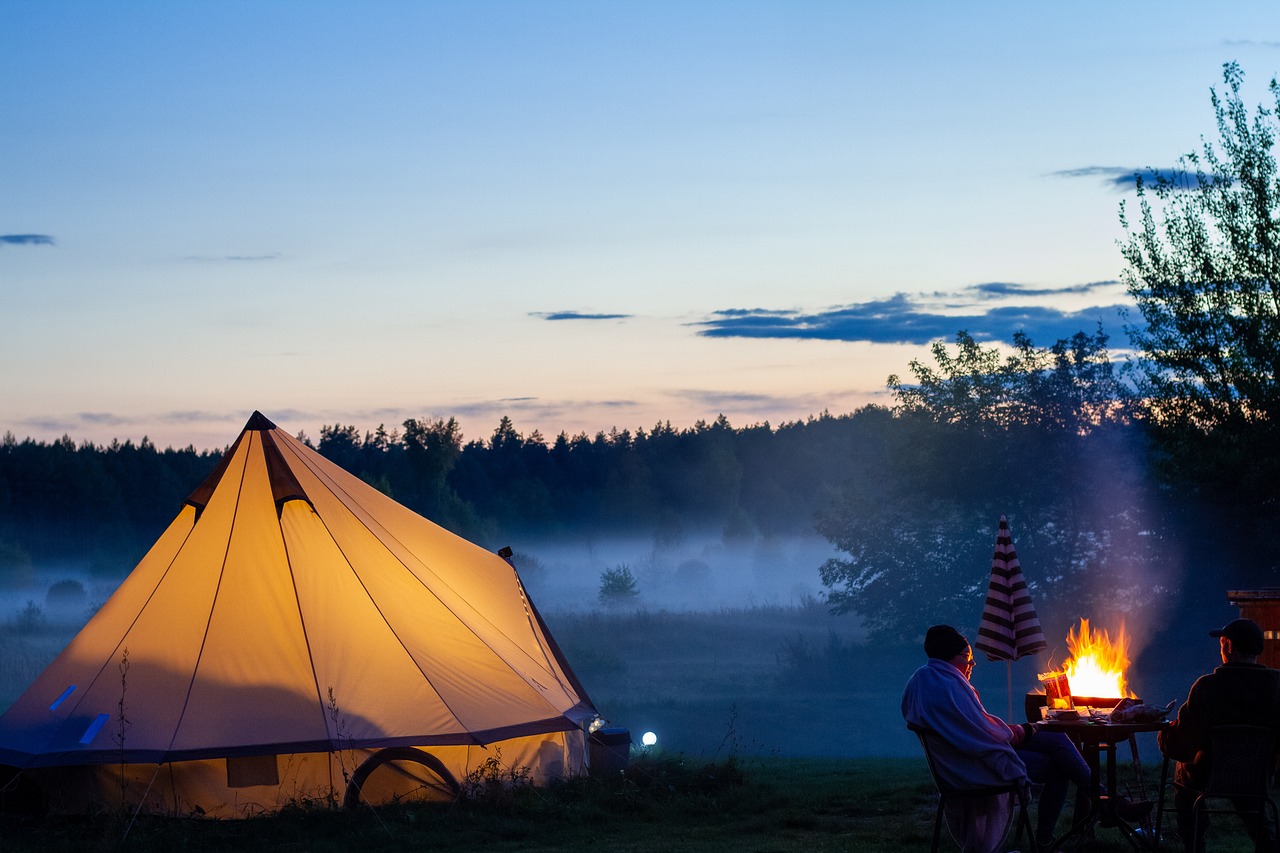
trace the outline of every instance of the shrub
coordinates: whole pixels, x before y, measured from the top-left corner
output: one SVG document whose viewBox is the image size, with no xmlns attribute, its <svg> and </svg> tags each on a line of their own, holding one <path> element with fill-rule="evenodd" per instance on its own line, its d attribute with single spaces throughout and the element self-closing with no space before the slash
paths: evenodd
<svg viewBox="0 0 1280 853">
<path fill-rule="evenodd" d="M 17 614 L 13 623 L 16 631 L 21 634 L 30 634 L 39 633 L 47 627 L 47 621 L 43 609 L 32 600 L 28 600 L 24 609 Z"/>
<path fill-rule="evenodd" d="M 513 806 L 521 793 L 533 786 L 532 772 L 528 766 L 505 766 L 502 761 L 500 748 L 495 748 L 495 754 L 484 761 L 461 782 L 461 797 L 469 802 L 506 808 Z"/>
<path fill-rule="evenodd" d="M 825 646 L 817 647 L 802 636 L 798 636 L 793 640 L 784 640 L 777 654 L 778 668 L 777 679 L 779 686 L 823 690 L 836 690 L 857 683 L 848 677 L 859 665 L 860 658 L 859 647 L 853 643 L 843 643 L 835 632 L 831 631 Z"/>
<path fill-rule="evenodd" d="M 598 599 L 601 604 L 608 606 L 621 606 L 632 602 L 639 597 L 639 592 L 636 579 L 627 565 L 623 564 L 613 569 L 607 569 L 601 575 Z"/>
<path fill-rule="evenodd" d="M 46 604 L 52 607 L 69 607 L 83 605 L 87 598 L 87 593 L 83 584 L 76 580 L 69 579 L 56 582 L 50 586 L 46 594 Z"/>
</svg>

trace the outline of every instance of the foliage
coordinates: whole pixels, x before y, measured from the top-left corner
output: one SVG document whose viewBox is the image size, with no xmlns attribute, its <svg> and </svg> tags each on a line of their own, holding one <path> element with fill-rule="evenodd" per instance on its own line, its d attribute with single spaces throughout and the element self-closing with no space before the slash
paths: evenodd
<svg viewBox="0 0 1280 853">
<path fill-rule="evenodd" d="M 198 485 L 216 465 L 220 452 L 197 452 L 192 448 L 159 450 L 145 438 L 139 443 L 113 441 L 110 445 L 76 444 L 67 436 L 48 444 L 28 439 L 19 441 L 7 432 L 0 444 L 0 538 L 6 553 L 18 555 L 20 566 L 0 556 L 0 570 L 29 568 L 31 562 L 90 560 L 88 569 L 118 575 L 132 566 L 173 518 L 183 497 Z"/>
<path fill-rule="evenodd" d="M 523 434 L 505 417 L 487 440 L 465 441 L 454 419 L 408 419 L 398 428 L 363 431 L 352 425 L 324 425 L 315 448 L 329 459 L 420 514 L 469 539 L 496 547 L 534 537 L 651 535 L 659 546 L 698 530 L 719 530 L 734 544 L 781 534 L 810 533 L 815 512 L 878 446 L 891 422 L 884 409 L 870 407 L 848 415 L 821 415 L 775 427 L 766 423 L 734 428 L 723 416 L 682 430 L 660 422 L 648 430 L 610 429 L 591 436 L 560 434 L 548 442 L 540 433 Z M 151 443 L 76 444 L 67 437 L 49 443 L 6 436 L 0 444 L 0 577 L 14 585 L 27 581 L 33 562 L 95 560 L 93 568 L 119 576 L 134 564 L 174 516 L 182 498 L 198 486 L 219 461 L 220 453 L 155 448 Z"/>
<path fill-rule="evenodd" d="M 843 556 L 830 559 L 819 570 L 834 612 L 856 612 L 875 637 L 898 639 L 919 635 L 933 621 L 968 626 L 985 592 L 998 518 L 1010 515 L 1018 547 L 1035 555 L 1037 596 L 1076 609 L 1123 616 L 1152 591 L 1147 569 L 1160 564 L 1147 535 L 1158 522 L 1156 492 L 1146 478 L 1144 426 L 1131 418 L 1128 393 L 1113 371 L 1101 329 L 1093 335 L 1081 333 L 1041 350 L 1019 332 L 1007 357 L 994 347 L 984 348 L 965 332 L 957 333 L 955 354 L 940 342 L 933 347 L 936 367 L 912 361 L 915 383 L 889 378 L 898 403 L 893 431 L 887 433 L 884 469 L 850 483 L 819 515 L 817 527 Z"/>
<path fill-rule="evenodd" d="M 23 635 L 38 634 L 47 628 L 48 622 L 42 608 L 32 600 L 28 600 L 24 608 L 14 617 L 13 626 L 16 633 Z"/>
<path fill-rule="evenodd" d="M 487 758 L 461 781 L 461 797 L 471 803 L 478 803 L 497 808 L 511 808 L 524 793 L 533 786 L 532 770 L 528 766 L 503 764 L 500 748 L 495 747 L 494 754 Z"/>
<path fill-rule="evenodd" d="M 855 687 L 856 683 L 847 678 L 847 674 L 855 668 L 862 653 L 861 648 L 856 644 L 843 642 L 833 629 L 829 632 L 826 644 L 817 645 L 802 635 L 785 638 L 777 652 L 778 668 L 777 683 L 783 687 L 828 690 Z"/>
<path fill-rule="evenodd" d="M 1121 276 L 1140 311 L 1143 323 L 1127 329 L 1140 356 L 1136 363 L 1142 381 L 1141 392 L 1175 469 L 1191 484 L 1206 487 L 1218 496 L 1258 504 L 1280 497 L 1280 463 L 1273 451 L 1280 430 L 1280 179 L 1273 150 L 1277 129 L 1277 111 L 1259 107 L 1252 118 L 1239 92 L 1245 76 L 1236 63 L 1224 65 L 1225 93 L 1210 89 L 1219 137 L 1218 146 L 1204 140 L 1201 151 L 1184 154 L 1174 174 L 1157 174 L 1152 186 L 1136 175 L 1139 219 L 1131 223 L 1123 203 L 1119 214 L 1127 236 L 1119 245 L 1127 265 Z M 1272 79 L 1270 90 L 1280 110 L 1280 86 Z"/>
<path fill-rule="evenodd" d="M 52 606 L 59 606 L 64 607 L 82 605 L 87 599 L 87 592 L 82 582 L 72 579 L 67 579 L 53 583 L 46 592 L 46 603 Z"/>
<path fill-rule="evenodd" d="M 632 603 L 638 598 L 640 594 L 635 577 L 628 566 L 624 564 L 611 569 L 606 569 L 601 575 L 597 601 L 607 606 L 620 606 Z"/>
<path fill-rule="evenodd" d="M 983 348 L 966 330 L 957 332 L 953 356 L 941 340 L 930 346 L 936 368 L 914 358 L 909 364 L 915 382 L 905 383 L 896 375 L 891 375 L 887 383 L 897 399 L 899 413 L 924 415 L 939 423 L 973 429 L 1002 429 L 1017 425 L 1032 426 L 1071 433 L 1086 432 L 1105 424 L 1127 421 L 1131 394 L 1116 376 L 1107 348 L 1108 338 L 1100 326 L 1092 336 L 1081 331 L 1046 348 L 1037 348 L 1025 332 L 1015 332 L 1011 353 L 1002 361 L 998 347 Z"/>
</svg>

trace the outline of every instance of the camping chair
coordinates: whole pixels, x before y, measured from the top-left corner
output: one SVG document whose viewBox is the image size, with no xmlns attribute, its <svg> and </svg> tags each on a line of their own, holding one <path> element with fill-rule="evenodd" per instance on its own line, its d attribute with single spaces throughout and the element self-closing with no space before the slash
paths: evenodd
<svg viewBox="0 0 1280 853">
<path fill-rule="evenodd" d="M 1204 790 L 1193 804 L 1193 840 L 1200 837 L 1201 815 L 1216 813 L 1250 814 L 1256 812 L 1260 820 L 1259 829 L 1264 830 L 1267 823 L 1280 838 L 1280 812 L 1270 794 L 1270 782 L 1275 765 L 1276 731 L 1270 727 L 1238 725 L 1212 727 L 1211 732 L 1211 756 L 1210 777 Z M 1229 802 L 1212 809 L 1207 801 L 1224 799 Z"/>
<path fill-rule="evenodd" d="M 1031 850 L 1038 851 L 1033 828 L 1029 817 L 1030 785 L 1026 780 L 998 786 L 968 787 L 957 787 L 946 782 L 940 776 L 935 763 L 935 748 L 930 741 L 940 738 L 937 733 L 925 727 L 907 723 L 908 729 L 916 734 L 924 750 L 927 763 L 939 795 L 933 830 L 931 853 L 938 853 L 945 811 L 948 803 L 955 800 L 972 800 L 1006 794 L 1015 796 L 1018 804 L 1015 820 L 1017 827 L 1014 842 L 1018 844 L 1025 829 Z"/>
</svg>

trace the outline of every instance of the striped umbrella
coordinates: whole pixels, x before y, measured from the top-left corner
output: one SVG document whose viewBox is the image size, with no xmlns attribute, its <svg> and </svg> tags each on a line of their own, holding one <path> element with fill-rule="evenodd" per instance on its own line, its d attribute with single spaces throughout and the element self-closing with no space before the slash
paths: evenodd
<svg viewBox="0 0 1280 853">
<path fill-rule="evenodd" d="M 1003 660 L 1007 663 L 1045 650 L 1048 646 L 1015 550 L 1006 517 L 1001 515 L 986 599 L 975 645 L 991 661 Z M 1009 684 L 1010 718 L 1012 714 L 1011 673 L 1007 672 Z"/>
</svg>

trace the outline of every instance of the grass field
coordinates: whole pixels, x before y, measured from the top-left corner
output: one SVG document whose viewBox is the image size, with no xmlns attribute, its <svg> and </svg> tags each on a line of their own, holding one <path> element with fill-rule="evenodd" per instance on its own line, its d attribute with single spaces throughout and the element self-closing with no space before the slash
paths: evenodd
<svg viewBox="0 0 1280 853">
<path fill-rule="evenodd" d="M 109 815 L 89 820 L 4 821 L 4 849 L 18 853 L 75 853 L 83 851 L 296 851 L 302 853 L 338 853 L 342 851 L 502 851 L 536 853 L 555 851 L 630 851 L 634 853 L 747 853 L 846 851 L 850 853 L 905 853 L 928 850 L 935 804 L 934 789 L 921 759 L 789 759 L 762 757 L 703 764 L 677 756 L 653 755 L 639 757 L 625 774 L 612 779 L 583 779 L 545 789 L 525 788 L 483 791 L 450 805 L 402 805 L 348 813 L 318 808 L 292 808 L 274 816 L 238 821 L 201 821 Z M 1253 849 L 1231 819 L 1219 818 L 1210 849 L 1224 853 L 1241 853 Z M 1089 849 L 1106 853 L 1130 849 L 1116 830 L 1098 829 Z M 957 849 L 947 838 L 942 850 Z M 1181 849 L 1174 838 L 1166 849 Z"/>
</svg>

